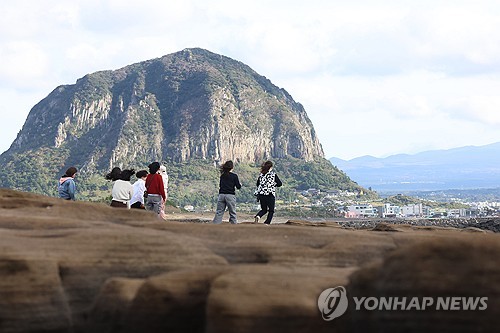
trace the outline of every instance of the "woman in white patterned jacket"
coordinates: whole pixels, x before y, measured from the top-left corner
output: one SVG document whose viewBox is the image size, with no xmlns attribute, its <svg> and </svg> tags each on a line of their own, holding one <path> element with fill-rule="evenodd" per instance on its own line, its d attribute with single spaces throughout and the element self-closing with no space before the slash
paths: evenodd
<svg viewBox="0 0 500 333">
<path fill-rule="evenodd" d="M 260 203 L 261 209 L 254 218 L 255 223 L 259 223 L 261 219 L 266 213 L 268 214 L 264 224 L 270 225 L 274 214 L 276 193 L 276 187 L 281 187 L 282 183 L 277 174 L 273 170 L 272 172 L 273 164 L 271 161 L 267 161 L 262 164 L 261 168 L 261 172 L 257 180 L 257 188 L 255 192 Z"/>
</svg>

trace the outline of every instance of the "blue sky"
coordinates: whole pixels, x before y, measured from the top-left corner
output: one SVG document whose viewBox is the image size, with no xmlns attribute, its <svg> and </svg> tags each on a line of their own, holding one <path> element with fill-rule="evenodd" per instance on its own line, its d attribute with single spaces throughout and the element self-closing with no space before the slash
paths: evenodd
<svg viewBox="0 0 500 333">
<path fill-rule="evenodd" d="M 1 2 L 0 41 L 0 114 L 2 121 L 0 136 L 0 153 L 9 148 L 33 106 L 59 85 L 73 83 L 85 74 L 106 69 L 116 69 L 132 63 L 158 57 L 190 47 L 201 47 L 243 62 L 287 91 L 304 106 L 315 127 L 327 156 L 348 159 L 364 155 L 381 157 L 399 153 L 413 153 L 433 149 L 444 149 L 469 145 L 482 145 L 500 141 L 500 2 L 487 0 L 465 1 L 407 1 L 403 0 L 355 1 L 294 1 L 182 0 L 178 1 L 86 0 L 18 0 Z"/>
</svg>

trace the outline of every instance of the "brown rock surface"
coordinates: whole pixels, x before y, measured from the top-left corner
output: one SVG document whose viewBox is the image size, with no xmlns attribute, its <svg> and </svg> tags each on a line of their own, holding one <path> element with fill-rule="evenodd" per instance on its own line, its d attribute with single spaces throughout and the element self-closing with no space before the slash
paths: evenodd
<svg viewBox="0 0 500 333">
<path fill-rule="evenodd" d="M 397 232 L 378 232 L 344 229 L 333 223 L 312 224 L 303 220 L 268 226 L 246 223 L 238 225 L 201 223 L 206 217 L 189 214 L 173 214 L 171 220 L 199 222 L 161 222 L 147 212 L 114 209 L 101 204 L 74 202 L 0 189 L 0 332 L 325 332 L 370 331 L 402 331 L 404 327 L 419 331 L 441 330 L 485 331 L 497 324 L 500 317 L 498 300 L 500 276 L 498 262 L 500 251 L 498 234 L 461 232 L 450 228 L 427 230 L 398 225 Z M 489 297 L 488 310 L 480 313 L 470 311 L 462 316 L 451 312 L 357 312 L 350 306 L 348 313 L 332 322 L 323 321 L 317 307 L 318 296 L 324 289 L 344 285 L 352 295 L 428 294 L 432 296 L 442 293 L 456 296 L 483 294 Z"/>
<path fill-rule="evenodd" d="M 2 255 L 0 259 L 0 332 L 17 332 L 21 328 L 27 332 L 45 331 L 52 332 L 68 332 L 72 325 L 71 314 L 59 276 L 57 264 L 53 261 L 36 259 L 18 258 Z"/>
<path fill-rule="evenodd" d="M 109 278 L 104 284 L 95 300 L 90 310 L 88 318 L 88 324 L 85 330 L 90 332 L 111 331 L 118 331 L 122 328 L 122 324 L 125 319 L 124 315 L 128 313 L 130 307 L 139 289 L 144 283 L 144 279 L 114 278 Z"/>
<path fill-rule="evenodd" d="M 245 265 L 240 266 L 217 278 L 212 285 L 207 308 L 207 332 L 270 332 L 274 331 L 287 332 L 332 332 L 332 327 L 322 320 L 318 313 L 317 302 L 317 295 L 331 286 L 344 285 L 348 282 L 347 277 L 355 268 L 302 267 L 271 265 Z"/>
<path fill-rule="evenodd" d="M 361 331 L 400 332 L 403 327 L 405 332 L 490 332 L 497 331 L 500 324 L 500 268 L 499 264 L 500 244 L 498 237 L 474 237 L 452 238 L 420 242 L 410 247 L 404 247 L 391 253 L 381 262 L 359 270 L 351 275 L 348 291 L 352 297 L 386 296 L 405 297 L 435 297 L 459 297 L 461 303 L 463 297 L 488 297 L 487 309 L 476 311 L 467 310 L 437 311 L 412 311 L 408 310 L 392 311 L 354 311 L 351 306 L 351 331 Z M 448 306 L 453 307 L 451 298 Z M 428 308 L 435 309 L 436 303 Z"/>
</svg>

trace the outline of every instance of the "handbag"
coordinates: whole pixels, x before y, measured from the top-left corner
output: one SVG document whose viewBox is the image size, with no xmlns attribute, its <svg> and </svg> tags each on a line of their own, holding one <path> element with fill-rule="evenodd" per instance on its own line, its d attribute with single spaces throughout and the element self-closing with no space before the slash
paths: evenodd
<svg viewBox="0 0 500 333">
<path fill-rule="evenodd" d="M 260 182 L 253 194 L 256 199 L 256 202 L 260 202 L 260 200 L 259 193 L 261 189 Z"/>
</svg>

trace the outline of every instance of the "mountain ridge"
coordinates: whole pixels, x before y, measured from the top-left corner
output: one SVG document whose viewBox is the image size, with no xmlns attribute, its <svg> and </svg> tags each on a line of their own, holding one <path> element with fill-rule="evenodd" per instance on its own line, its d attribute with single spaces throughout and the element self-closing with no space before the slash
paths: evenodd
<svg viewBox="0 0 500 333">
<path fill-rule="evenodd" d="M 347 173 L 350 177 L 361 185 L 379 190 L 426 190 L 460 188 L 488 188 L 500 187 L 500 142 L 479 146 L 465 146 L 442 150 L 434 150 L 426 151 L 415 154 L 399 154 L 381 158 L 368 159 L 361 157 L 352 159 L 347 161 L 335 158 L 329 159 L 333 164 Z"/>
</svg>

